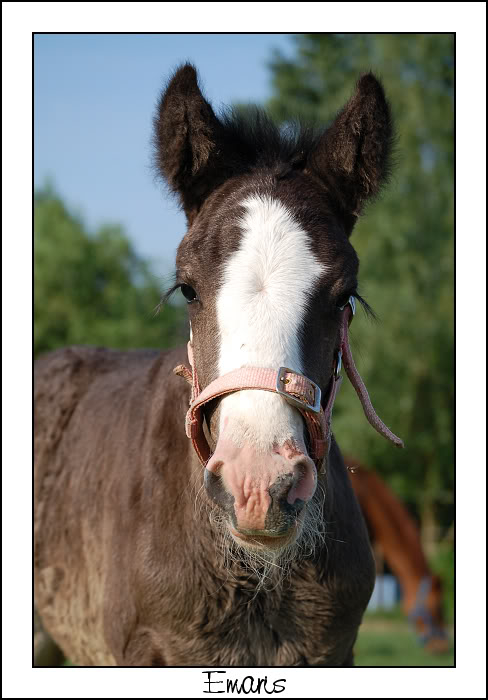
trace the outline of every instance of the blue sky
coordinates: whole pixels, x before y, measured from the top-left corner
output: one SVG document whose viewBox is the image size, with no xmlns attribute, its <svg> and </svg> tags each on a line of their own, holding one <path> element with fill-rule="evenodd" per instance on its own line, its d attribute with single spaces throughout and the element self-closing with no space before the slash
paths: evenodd
<svg viewBox="0 0 488 700">
<path fill-rule="evenodd" d="M 185 219 L 174 200 L 164 194 L 161 185 L 155 182 L 150 167 L 151 121 L 159 91 L 175 67 L 188 59 L 197 66 L 205 93 L 215 108 L 238 101 L 264 103 L 271 94 L 271 75 L 267 65 L 275 48 L 291 56 L 294 50 L 293 37 L 283 34 L 37 34 L 35 38 L 34 111 L 35 146 L 34 175 L 35 186 L 40 186 L 49 178 L 68 205 L 82 216 L 91 230 L 106 222 L 121 222 L 140 254 L 153 260 L 155 272 L 164 274 L 172 269 L 176 248 L 185 230 Z"/>
</svg>

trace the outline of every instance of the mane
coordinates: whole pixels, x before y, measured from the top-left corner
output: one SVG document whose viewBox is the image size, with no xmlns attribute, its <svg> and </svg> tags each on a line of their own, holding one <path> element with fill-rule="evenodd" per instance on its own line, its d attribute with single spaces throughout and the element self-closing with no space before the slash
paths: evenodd
<svg viewBox="0 0 488 700">
<path fill-rule="evenodd" d="M 227 107 L 222 110 L 218 118 L 222 128 L 225 141 L 239 160 L 236 167 L 240 172 L 264 168 L 270 168 L 278 172 L 274 174 L 285 176 L 290 170 L 302 167 L 318 142 L 321 132 L 315 127 L 295 120 L 280 126 L 274 122 L 264 108 L 253 105 L 238 108 Z"/>
</svg>

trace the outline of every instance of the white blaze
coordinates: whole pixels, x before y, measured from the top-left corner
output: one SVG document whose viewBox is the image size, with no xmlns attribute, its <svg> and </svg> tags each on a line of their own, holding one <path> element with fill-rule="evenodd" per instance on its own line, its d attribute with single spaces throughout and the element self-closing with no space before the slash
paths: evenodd
<svg viewBox="0 0 488 700">
<path fill-rule="evenodd" d="M 254 195 L 243 202 L 245 213 L 241 220 L 242 236 L 240 246 L 225 265 L 223 282 L 217 297 L 217 316 L 220 334 L 219 376 L 242 366 L 256 366 L 277 369 L 282 365 L 303 374 L 299 333 L 306 313 L 309 296 L 318 278 L 325 273 L 327 268 L 319 262 L 313 253 L 306 233 L 282 203 L 269 197 Z M 269 451 L 275 442 L 280 446 L 290 437 L 299 438 L 303 436 L 303 422 L 299 413 L 280 396 L 266 391 L 250 390 L 237 392 L 223 398 L 220 429 L 238 445 L 250 440 L 258 450 Z"/>
</svg>

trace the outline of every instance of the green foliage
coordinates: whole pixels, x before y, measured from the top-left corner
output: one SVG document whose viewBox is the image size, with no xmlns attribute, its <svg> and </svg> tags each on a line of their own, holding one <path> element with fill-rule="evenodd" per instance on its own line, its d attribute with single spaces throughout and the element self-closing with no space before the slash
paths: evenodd
<svg viewBox="0 0 488 700">
<path fill-rule="evenodd" d="M 453 572 L 454 570 L 454 550 L 452 542 L 445 539 L 438 546 L 435 553 L 429 561 L 432 571 L 440 577 L 443 585 L 443 610 L 446 622 L 452 622 L 454 619 L 454 605 L 455 601 L 454 580 Z"/>
<path fill-rule="evenodd" d="M 35 193 L 34 234 L 34 274 L 35 292 L 34 315 L 34 350 L 36 354 L 71 344 L 101 345 L 123 349 L 139 347 L 164 348 L 183 342 L 187 333 L 184 310 L 168 304 L 160 315 L 154 315 L 161 295 L 161 290 L 151 273 L 149 265 L 137 256 L 120 226 L 103 226 L 94 236 L 87 232 L 80 218 L 69 212 L 59 197 L 47 187 Z"/>
<path fill-rule="evenodd" d="M 452 647 L 447 653 L 437 654 L 428 651 L 418 643 L 413 630 L 402 611 L 398 609 L 395 613 L 382 612 L 365 613 L 354 650 L 356 666 L 369 666 L 373 667 L 382 666 L 410 667 L 417 666 L 454 666 L 454 653 Z M 449 628 L 449 636 L 452 640 L 452 630 Z"/>
<path fill-rule="evenodd" d="M 296 36 L 296 57 L 290 60 L 276 53 L 271 64 L 274 92 L 269 107 L 275 118 L 283 122 L 295 118 L 327 124 L 348 99 L 360 74 L 371 70 L 381 78 L 391 105 L 397 129 L 396 165 L 393 180 L 378 203 L 370 206 L 351 238 L 361 260 L 360 290 L 380 316 L 381 323 L 373 326 L 358 314 L 350 331 L 357 364 L 379 414 L 405 442 L 405 451 L 395 450 L 368 427 L 352 388 L 345 381 L 334 414 L 334 430 L 345 452 L 361 459 L 387 477 L 390 484 L 422 516 L 429 511 L 446 528 L 453 519 L 453 427 L 454 421 L 453 346 L 453 35 L 387 34 L 382 35 L 310 34 Z"/>
</svg>

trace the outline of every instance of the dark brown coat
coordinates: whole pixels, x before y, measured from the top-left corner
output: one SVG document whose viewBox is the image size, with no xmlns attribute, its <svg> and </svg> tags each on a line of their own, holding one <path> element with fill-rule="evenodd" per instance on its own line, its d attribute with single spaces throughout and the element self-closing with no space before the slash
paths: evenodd
<svg viewBox="0 0 488 700">
<path fill-rule="evenodd" d="M 81 347 L 59 350 L 38 360 L 35 373 L 35 603 L 44 630 L 38 629 L 38 663 L 45 663 L 49 636 L 74 664 L 98 665 L 309 666 L 351 666 L 354 641 L 374 584 L 374 565 L 366 529 L 337 445 L 334 441 L 316 492 L 325 494 L 316 524 L 327 532 L 323 543 L 311 555 L 294 558 L 289 575 L 258 588 L 258 577 L 236 556 L 230 561 L 223 541 L 210 521 L 202 468 L 183 430 L 190 389 L 171 370 L 186 359 L 185 350 L 124 352 Z M 310 298 L 310 307 L 303 327 L 304 371 L 326 395 L 339 339 L 340 305 L 357 286 L 357 257 L 348 238 L 365 202 L 378 192 L 387 175 L 392 136 L 390 114 L 381 85 L 371 74 L 362 77 L 351 100 L 324 134 L 303 133 L 286 137 L 259 112 L 249 122 L 236 115 L 217 118 L 198 87 L 195 70 L 187 64 L 176 73 L 161 97 L 155 120 L 156 165 L 183 205 L 190 227 L 177 253 L 178 283 L 198 289 L 202 303 L 192 305 L 193 344 L 203 387 L 215 378 L 218 335 L 214 302 L 223 263 L 239 244 L 238 203 L 250 190 L 274 197 L 292 211 L 310 239 L 310 245 L 318 259 L 327 263 L 329 276 Z M 215 438 L 217 410 L 208 420 Z"/>
<path fill-rule="evenodd" d="M 72 662 L 79 665 L 203 665 L 207 666 L 350 665 L 358 626 L 372 590 L 374 567 L 366 531 L 337 446 L 333 446 L 328 488 L 333 495 L 327 519 L 331 521 L 328 546 L 311 561 L 304 560 L 294 570 L 290 580 L 276 590 L 255 592 L 255 579 L 235 564 L 230 572 L 225 567 L 204 509 L 195 504 L 195 491 L 201 483 L 202 469 L 185 435 L 183 422 L 188 400 L 187 387 L 171 370 L 186 357 L 181 349 L 164 353 L 141 351 L 124 353 L 92 348 L 74 347 L 48 354 L 37 362 L 35 400 L 36 451 L 35 494 L 35 601 L 46 630 Z"/>
</svg>

